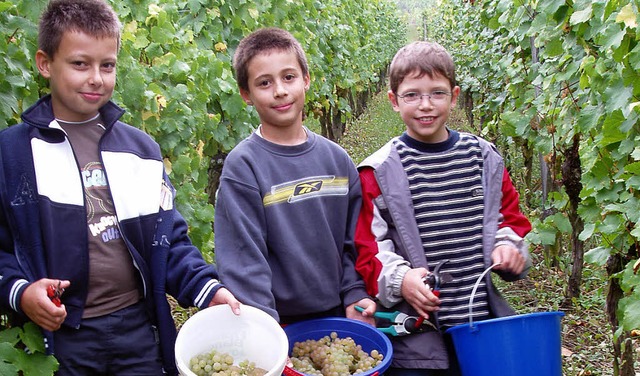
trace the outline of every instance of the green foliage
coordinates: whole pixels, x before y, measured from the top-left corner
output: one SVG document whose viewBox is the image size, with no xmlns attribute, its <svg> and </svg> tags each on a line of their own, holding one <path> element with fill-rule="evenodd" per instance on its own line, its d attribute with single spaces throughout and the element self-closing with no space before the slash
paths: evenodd
<svg viewBox="0 0 640 376">
<path fill-rule="evenodd" d="M 308 56 L 312 81 L 307 100 L 308 115 L 317 118 L 336 111 L 346 120 L 352 116 L 351 98 L 375 85 L 395 52 L 404 42 L 406 31 L 394 5 L 385 0 L 319 1 L 266 0 L 232 2 L 220 0 L 124 0 L 112 2 L 123 23 L 122 46 L 119 54 L 117 84 L 113 100 L 128 110 L 122 120 L 149 133 L 161 146 L 167 169 L 178 192 L 178 204 L 190 225 L 190 234 L 194 243 L 206 253 L 213 251 L 213 208 L 210 203 L 213 193 L 207 191 L 212 184 L 207 173 L 212 158 L 220 153 L 227 153 L 259 123 L 256 113 L 245 105 L 238 93 L 231 66 L 233 52 L 239 41 L 251 31 L 264 26 L 278 26 L 288 29 L 299 39 Z M 0 27 L 7 38 L 0 39 L 0 86 L 0 129 L 18 122 L 20 113 L 47 91 L 47 83 L 39 77 L 32 61 L 37 47 L 37 19 L 46 1 L 14 0 L 0 2 Z"/>
<path fill-rule="evenodd" d="M 562 170 L 566 151 L 570 150 L 575 136 L 579 139 L 579 155 L 582 169 L 580 198 L 578 213 L 586 225 L 579 238 L 594 248 L 586 254 L 587 260 L 603 265 L 610 255 L 622 255 L 626 265 L 624 271 L 609 277 L 618 279 L 625 294 L 618 307 L 618 318 L 625 331 L 640 327 L 637 303 L 640 299 L 640 278 L 632 266 L 638 260 L 640 183 L 640 129 L 639 125 L 640 58 L 638 2 L 624 0 L 579 0 L 571 2 L 552 0 L 530 1 L 488 0 L 476 3 L 451 0 L 442 2 L 437 9 L 425 12 L 437 30 L 438 41 L 451 51 L 458 65 L 460 86 L 473 94 L 475 116 L 484 120 L 481 131 L 502 146 L 525 145 L 546 158 L 555 187 L 571 172 Z M 569 195 L 564 189 L 557 189 L 537 212 L 551 214 L 542 221 L 535 219 L 535 229 L 529 238 L 535 245 L 553 245 L 558 237 L 571 233 L 572 228 L 566 216 Z M 541 182 L 533 182 L 526 190 L 535 191 Z"/>
<path fill-rule="evenodd" d="M 229 151 L 259 124 L 256 112 L 246 106 L 238 93 L 231 65 L 234 49 L 243 37 L 261 26 L 277 26 L 287 29 L 296 36 L 307 53 L 312 81 L 307 100 L 307 110 L 309 118 L 317 118 L 336 111 L 344 121 L 353 115 L 351 99 L 380 83 L 380 76 L 398 48 L 405 43 L 406 29 L 393 4 L 385 0 L 267 0 L 245 1 L 203 0 L 121 0 L 110 2 L 123 22 L 122 43 L 118 59 L 118 78 L 113 100 L 127 110 L 122 120 L 150 134 L 161 146 L 166 168 L 177 190 L 177 205 L 189 224 L 189 235 L 208 261 L 213 261 L 213 225 L 212 185 L 208 172 L 212 159 Z M 47 84 L 39 75 L 34 65 L 34 56 L 37 49 L 37 19 L 48 0 L 0 0 L 0 52 L 0 129 L 18 123 L 22 112 L 48 91 Z"/>
<path fill-rule="evenodd" d="M 53 375 L 58 368 L 58 362 L 53 356 L 45 354 L 43 339 L 40 329 L 34 324 L 30 322 L 25 324 L 23 328 L 15 327 L 6 330 L 0 331 L 0 374 L 8 376 L 14 375 L 45 376 Z"/>
</svg>

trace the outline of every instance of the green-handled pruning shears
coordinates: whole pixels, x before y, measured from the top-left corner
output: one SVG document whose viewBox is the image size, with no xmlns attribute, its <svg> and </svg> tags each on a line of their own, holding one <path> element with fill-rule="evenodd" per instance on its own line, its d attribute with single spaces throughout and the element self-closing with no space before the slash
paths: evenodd
<svg viewBox="0 0 640 376">
<path fill-rule="evenodd" d="M 402 336 L 410 334 L 423 332 L 431 328 L 436 331 L 435 326 L 430 322 L 426 320 L 420 325 L 415 325 L 418 321 L 419 317 L 415 316 L 410 316 L 404 313 L 398 311 L 390 312 L 382 312 L 378 311 L 373 314 L 376 318 L 390 322 L 392 324 L 387 327 L 377 327 L 378 330 L 388 335 L 395 336 Z M 355 309 L 360 312 L 365 311 L 361 306 L 355 306 Z"/>
</svg>

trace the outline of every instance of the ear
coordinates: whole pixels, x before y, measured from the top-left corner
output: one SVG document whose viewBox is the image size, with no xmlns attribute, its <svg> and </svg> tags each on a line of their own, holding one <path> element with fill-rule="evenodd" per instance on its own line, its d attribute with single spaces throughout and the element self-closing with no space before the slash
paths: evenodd
<svg viewBox="0 0 640 376">
<path fill-rule="evenodd" d="M 38 50 L 35 56 L 36 66 L 41 75 L 45 78 L 49 79 L 51 75 L 50 70 L 50 63 L 52 59 L 42 50 Z"/>
<path fill-rule="evenodd" d="M 310 76 L 308 72 L 307 74 L 305 74 L 303 78 L 305 86 L 304 84 L 304 86 L 305 92 L 309 90 L 310 86 Z"/>
<path fill-rule="evenodd" d="M 451 108 L 455 107 L 458 98 L 461 91 L 460 87 L 459 86 L 455 86 L 452 91 L 451 104 Z"/>
<path fill-rule="evenodd" d="M 394 111 L 399 112 L 398 99 L 397 95 L 390 90 L 387 92 L 389 100 L 394 110 Z"/>
<path fill-rule="evenodd" d="M 241 88 L 240 89 L 240 94 L 245 103 L 250 106 L 253 105 L 253 104 L 250 98 L 250 92 Z"/>
</svg>

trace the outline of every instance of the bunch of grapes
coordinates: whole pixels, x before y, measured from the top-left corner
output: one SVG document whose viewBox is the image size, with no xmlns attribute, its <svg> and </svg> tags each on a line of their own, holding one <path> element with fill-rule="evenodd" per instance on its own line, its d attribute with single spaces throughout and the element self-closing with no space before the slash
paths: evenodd
<svg viewBox="0 0 640 376">
<path fill-rule="evenodd" d="M 309 340 L 294 343 L 291 359 L 294 369 L 305 374 L 319 376 L 347 376 L 362 373 L 375 367 L 381 363 L 384 356 L 374 349 L 369 354 L 360 347 L 351 337 L 339 338 L 336 332 L 331 332 L 330 336 L 325 336 L 317 340 Z"/>
<path fill-rule="evenodd" d="M 266 375 L 267 371 L 258 367 L 252 362 L 244 360 L 235 365 L 233 357 L 229 354 L 220 352 L 214 349 L 210 352 L 191 357 L 189 366 L 190 370 L 198 376 L 261 376 Z"/>
</svg>

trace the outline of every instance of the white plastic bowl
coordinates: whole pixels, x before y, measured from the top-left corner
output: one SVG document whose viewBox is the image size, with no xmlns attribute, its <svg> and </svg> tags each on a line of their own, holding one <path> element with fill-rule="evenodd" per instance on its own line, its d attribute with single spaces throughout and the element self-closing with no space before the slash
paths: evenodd
<svg viewBox="0 0 640 376">
<path fill-rule="evenodd" d="M 268 371 L 266 376 L 278 376 L 282 374 L 287 360 L 289 344 L 287 336 L 276 320 L 263 311 L 247 305 L 241 305 L 241 314 L 237 317 L 228 305 L 218 305 L 201 310 L 188 319 L 179 330 L 175 345 L 176 364 L 180 374 L 184 376 L 196 376 L 189 368 L 190 359 L 197 355 L 210 352 L 214 349 L 232 355 L 236 364 L 245 360 L 255 363 L 256 367 L 262 368 Z"/>
</svg>

